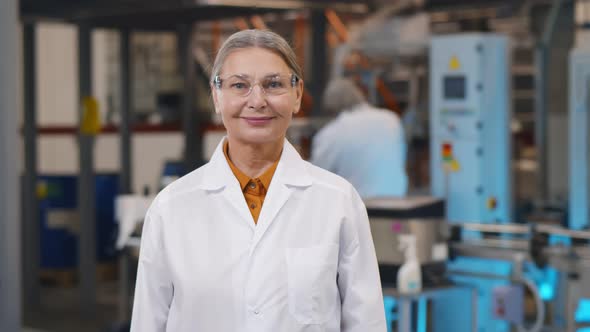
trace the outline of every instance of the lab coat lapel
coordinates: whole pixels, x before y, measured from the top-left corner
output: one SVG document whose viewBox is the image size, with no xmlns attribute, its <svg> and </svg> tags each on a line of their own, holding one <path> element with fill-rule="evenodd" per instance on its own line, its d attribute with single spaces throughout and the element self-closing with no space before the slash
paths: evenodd
<svg viewBox="0 0 590 332">
<path fill-rule="evenodd" d="M 248 209 L 243 193 L 241 190 L 239 182 L 231 170 L 223 152 L 224 138 L 217 147 L 208 165 L 204 175 L 203 184 L 204 188 L 214 194 L 220 194 L 237 212 L 242 220 L 247 223 L 252 229 L 255 226 L 250 212 Z"/>
<path fill-rule="evenodd" d="M 258 221 L 255 231 L 254 241 L 252 249 L 253 250 L 265 233 L 266 231 L 275 220 L 276 216 L 288 200 L 294 189 L 281 183 L 271 183 L 271 185 L 265 199 Z"/>
<path fill-rule="evenodd" d="M 305 163 L 301 158 L 293 146 L 286 140 L 285 140 L 282 154 L 276 171 L 273 177 L 262 208 L 255 231 L 255 235 L 251 253 L 271 225 L 276 222 L 283 222 L 276 218 L 295 190 L 310 186 L 312 182 Z"/>
<path fill-rule="evenodd" d="M 231 184 L 221 193 L 224 197 L 237 211 L 241 219 L 247 223 L 252 230 L 255 226 L 254 221 L 246 203 L 243 192 L 240 190 L 239 183 L 235 184 Z"/>
</svg>

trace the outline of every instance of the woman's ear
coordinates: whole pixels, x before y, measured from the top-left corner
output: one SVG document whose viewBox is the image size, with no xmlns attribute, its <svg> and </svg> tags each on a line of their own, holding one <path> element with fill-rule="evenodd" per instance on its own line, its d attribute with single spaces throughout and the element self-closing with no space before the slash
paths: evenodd
<svg viewBox="0 0 590 332">
<path fill-rule="evenodd" d="M 214 85 L 212 84 L 210 84 L 211 94 L 212 92 L 212 97 L 214 104 L 215 113 L 220 114 L 220 104 L 218 100 L 219 96 L 218 97 L 218 92 Z"/>
<path fill-rule="evenodd" d="M 294 109 L 293 114 L 297 114 L 300 111 L 303 93 L 303 87 L 304 85 L 303 80 L 299 79 L 297 82 L 296 89 L 296 97 L 294 105 Z"/>
</svg>

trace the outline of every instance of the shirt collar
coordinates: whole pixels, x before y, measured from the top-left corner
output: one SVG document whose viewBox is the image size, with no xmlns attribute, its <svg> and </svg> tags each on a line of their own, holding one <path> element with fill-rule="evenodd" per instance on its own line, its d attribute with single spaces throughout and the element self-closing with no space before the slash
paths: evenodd
<svg viewBox="0 0 590 332">
<path fill-rule="evenodd" d="M 249 183 L 256 180 L 251 178 L 245 174 L 233 163 L 229 157 L 229 145 L 226 139 L 223 144 L 223 152 L 230 168 L 232 172 L 236 177 L 240 184 L 240 188 L 244 191 Z M 268 189 L 271 181 L 276 170 L 279 160 L 277 160 L 261 175 L 257 178 L 265 189 Z"/>
<path fill-rule="evenodd" d="M 312 177 L 309 171 L 309 164 L 301 158 L 296 149 L 285 139 L 282 153 L 277 165 L 275 174 L 273 176 L 274 182 L 280 183 L 284 185 L 289 185 L 303 187 L 312 185 Z M 232 183 L 236 183 L 236 185 L 240 185 L 232 171 L 227 160 L 224 155 L 223 147 L 228 138 L 224 137 L 217 147 L 209 163 L 204 166 L 203 177 L 198 186 L 206 190 L 218 190 Z"/>
</svg>

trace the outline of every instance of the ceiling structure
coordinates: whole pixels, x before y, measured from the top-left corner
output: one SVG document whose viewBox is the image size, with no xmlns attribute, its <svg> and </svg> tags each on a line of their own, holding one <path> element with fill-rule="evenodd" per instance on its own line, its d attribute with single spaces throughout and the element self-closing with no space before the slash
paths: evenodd
<svg viewBox="0 0 590 332">
<path fill-rule="evenodd" d="M 364 1 L 342 0 L 315 0 L 311 1 L 281 0 L 170 0 L 164 1 L 142 0 L 21 0 L 20 11 L 23 21 L 53 20 L 64 21 L 74 23 L 85 23 L 95 27 L 111 28 L 162 29 L 175 29 L 179 24 L 198 21 L 253 15 L 297 9 L 330 7 L 352 12 L 367 12 L 367 7 Z"/>
</svg>

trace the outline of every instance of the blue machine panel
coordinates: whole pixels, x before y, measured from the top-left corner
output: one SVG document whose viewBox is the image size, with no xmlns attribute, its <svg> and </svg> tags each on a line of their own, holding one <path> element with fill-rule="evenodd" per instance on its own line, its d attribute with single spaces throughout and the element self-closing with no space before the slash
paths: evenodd
<svg viewBox="0 0 590 332">
<path fill-rule="evenodd" d="M 508 51 L 507 37 L 491 34 L 463 34 L 436 37 L 432 40 L 430 57 L 431 181 L 433 195 L 445 198 L 447 203 L 447 219 L 451 222 L 506 223 L 511 221 L 510 126 L 511 108 L 508 95 L 510 90 Z M 435 332 L 463 332 L 472 331 L 470 321 L 464 316 L 471 311 L 470 298 L 464 294 L 457 294 L 434 303 Z M 469 285 L 478 290 L 477 327 L 478 332 L 497 332 L 510 331 L 507 323 L 495 318 L 492 311 L 493 287 L 507 283 L 502 281 L 469 277 L 461 277 L 454 280 Z M 511 275 L 511 266 L 507 262 L 460 257 L 448 265 L 448 269 L 472 273 L 491 272 L 501 277 Z"/>
<path fill-rule="evenodd" d="M 78 178 L 73 175 L 41 175 L 38 182 L 42 189 L 42 196 L 39 202 L 40 206 L 40 262 L 42 268 L 53 269 L 61 269 L 74 268 L 78 262 L 78 237 L 75 224 L 80 223 L 77 216 L 78 202 L 77 196 L 78 188 Z M 118 193 L 118 174 L 97 174 L 95 178 L 96 184 L 96 214 L 97 262 L 108 262 L 116 259 L 116 253 L 115 246 L 117 226 L 114 215 L 114 206 L 115 198 Z M 77 220 L 72 224 L 72 218 Z M 61 218 L 69 220 L 57 220 Z"/>
<path fill-rule="evenodd" d="M 590 128 L 588 112 L 590 107 L 590 49 L 578 49 L 573 51 L 570 56 L 570 91 L 569 108 L 570 122 L 569 139 L 570 179 L 569 183 L 570 193 L 570 209 L 569 227 L 573 229 L 581 229 L 589 225 L 590 210 L 588 205 L 590 198 L 589 192 L 590 188 L 588 169 L 590 165 L 590 154 L 588 150 L 590 144 L 588 132 Z"/>
<path fill-rule="evenodd" d="M 459 140 L 455 141 L 451 141 L 453 145 L 453 153 L 461 164 L 461 168 L 459 172 L 450 172 L 444 180 L 445 192 L 445 197 L 454 197 L 447 201 L 447 211 L 451 211 L 449 214 L 453 221 L 459 222 L 464 221 L 474 221 L 480 219 L 481 207 L 476 204 L 470 204 L 474 197 L 481 195 L 481 169 L 478 167 L 465 167 L 462 162 L 461 156 L 471 155 L 475 155 L 479 147 L 478 143 L 472 140 Z"/>
<path fill-rule="evenodd" d="M 63 176 L 40 176 L 38 181 L 44 185 L 44 197 L 39 202 L 40 234 L 40 264 L 42 268 L 61 269 L 72 268 L 76 266 L 78 259 L 77 240 L 75 234 L 69 229 L 65 227 L 56 227 L 50 220 L 52 211 L 61 210 L 61 211 L 74 210 L 77 204 L 77 182 L 75 177 Z"/>
<path fill-rule="evenodd" d="M 590 165 L 590 137 L 589 133 L 590 127 L 590 49 L 579 48 L 572 51 L 570 55 L 570 64 L 569 87 L 570 91 L 569 102 L 569 117 L 570 121 L 569 140 L 569 166 L 570 172 L 569 185 L 570 191 L 569 204 L 569 229 L 583 229 L 590 226 L 590 177 L 588 169 Z M 590 299 L 580 301 L 576 315 L 576 320 L 582 322 L 590 322 Z"/>
<path fill-rule="evenodd" d="M 509 80 L 507 49 L 507 38 L 498 35 L 467 34 L 433 38 L 431 49 L 431 91 L 430 96 L 431 134 L 431 161 L 432 191 L 434 195 L 446 198 L 448 202 L 447 217 L 451 222 L 476 221 L 481 222 L 508 222 L 511 218 L 510 157 L 510 122 L 511 110 L 508 96 Z M 454 170 L 446 172 L 444 166 L 447 162 L 442 154 L 442 144 L 451 144 Z"/>
</svg>

